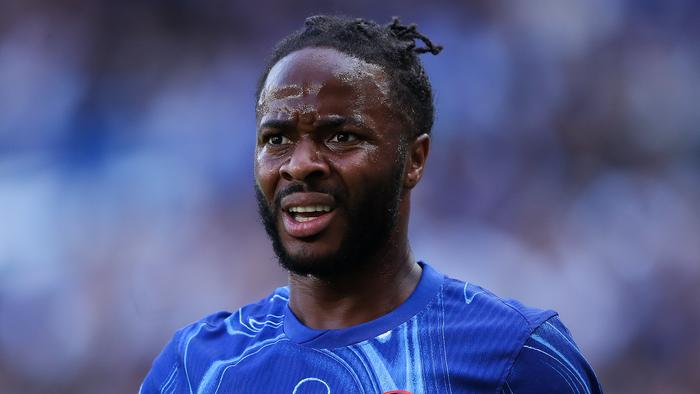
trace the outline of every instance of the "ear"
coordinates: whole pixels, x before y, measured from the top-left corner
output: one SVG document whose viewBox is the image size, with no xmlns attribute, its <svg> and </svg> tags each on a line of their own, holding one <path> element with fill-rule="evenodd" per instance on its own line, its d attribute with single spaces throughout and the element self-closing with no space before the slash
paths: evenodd
<svg viewBox="0 0 700 394">
<path fill-rule="evenodd" d="M 413 142 L 409 144 L 407 155 L 406 171 L 404 179 L 404 187 L 408 189 L 415 187 L 422 178 L 430 147 L 430 136 L 424 133 L 417 137 Z"/>
</svg>

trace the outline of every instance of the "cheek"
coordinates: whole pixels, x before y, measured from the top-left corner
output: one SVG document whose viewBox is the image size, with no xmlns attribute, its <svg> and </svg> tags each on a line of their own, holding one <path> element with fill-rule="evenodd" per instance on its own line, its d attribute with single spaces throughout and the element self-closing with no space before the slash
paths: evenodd
<svg viewBox="0 0 700 394">
<path fill-rule="evenodd" d="M 335 172 L 340 176 L 348 194 L 357 196 L 362 195 L 369 186 L 385 182 L 388 177 L 391 170 L 394 166 L 395 156 L 390 152 L 386 152 L 378 146 L 374 145 L 369 145 L 347 156 L 338 156 L 329 158 L 329 161 Z"/>
<path fill-rule="evenodd" d="M 379 160 L 379 150 L 377 146 L 367 144 L 367 145 L 357 148 L 350 154 L 328 155 L 327 159 L 336 172 L 345 176 L 366 172 L 368 168 L 377 164 Z"/>
<path fill-rule="evenodd" d="M 260 188 L 269 200 L 272 196 L 279 177 L 279 173 L 280 163 L 277 163 L 277 160 L 272 160 L 268 157 L 257 155 L 254 166 L 254 170 L 256 182 L 259 188 Z"/>
</svg>

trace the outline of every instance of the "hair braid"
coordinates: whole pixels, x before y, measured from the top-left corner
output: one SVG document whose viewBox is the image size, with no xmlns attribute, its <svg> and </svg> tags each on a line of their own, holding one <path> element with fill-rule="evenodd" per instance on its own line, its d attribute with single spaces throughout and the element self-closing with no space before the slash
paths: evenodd
<svg viewBox="0 0 700 394">
<path fill-rule="evenodd" d="M 409 41 L 408 50 L 413 50 L 416 54 L 421 54 L 429 52 L 434 55 L 438 54 L 442 51 L 443 47 L 439 45 L 435 45 L 424 35 L 418 32 L 416 24 L 404 25 L 400 24 L 400 20 L 399 17 L 393 17 L 392 22 L 386 25 L 399 40 L 405 41 Z M 427 47 L 416 47 L 415 40 L 417 39 L 421 40 Z"/>
</svg>

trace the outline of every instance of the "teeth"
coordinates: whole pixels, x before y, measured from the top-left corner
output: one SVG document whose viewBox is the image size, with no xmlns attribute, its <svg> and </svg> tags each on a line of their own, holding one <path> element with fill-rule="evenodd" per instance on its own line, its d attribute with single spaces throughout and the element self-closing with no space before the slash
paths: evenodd
<svg viewBox="0 0 700 394">
<path fill-rule="evenodd" d="M 298 206 L 289 208 L 289 212 L 295 213 L 314 212 L 330 212 L 331 208 L 329 206 L 321 205 L 317 205 L 313 206 Z"/>
<path fill-rule="evenodd" d="M 299 215 L 295 216 L 295 220 L 298 222 L 307 222 L 315 219 L 317 218 L 312 217 L 308 217 L 298 216 Z"/>
</svg>

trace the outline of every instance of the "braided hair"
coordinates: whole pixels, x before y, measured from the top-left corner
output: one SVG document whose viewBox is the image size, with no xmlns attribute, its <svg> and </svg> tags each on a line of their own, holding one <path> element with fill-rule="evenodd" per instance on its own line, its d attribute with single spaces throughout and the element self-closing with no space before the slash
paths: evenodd
<svg viewBox="0 0 700 394">
<path fill-rule="evenodd" d="M 431 85 L 426 73 L 417 55 L 425 53 L 436 55 L 442 50 L 441 46 L 435 45 L 426 37 L 417 31 L 415 24 L 403 25 L 396 16 L 391 23 L 383 26 L 371 21 L 359 18 L 320 15 L 306 18 L 304 28 L 292 33 L 277 44 L 257 86 L 256 98 L 259 98 L 266 79 L 272 67 L 283 58 L 294 51 L 309 47 L 329 47 L 349 55 L 357 57 L 369 63 L 380 66 L 389 78 L 392 104 L 397 113 L 406 115 L 407 126 L 409 130 L 407 137 L 415 137 L 424 133 L 430 134 L 434 118 L 433 98 Z M 421 41 L 424 46 L 417 47 L 416 41 Z"/>
</svg>

